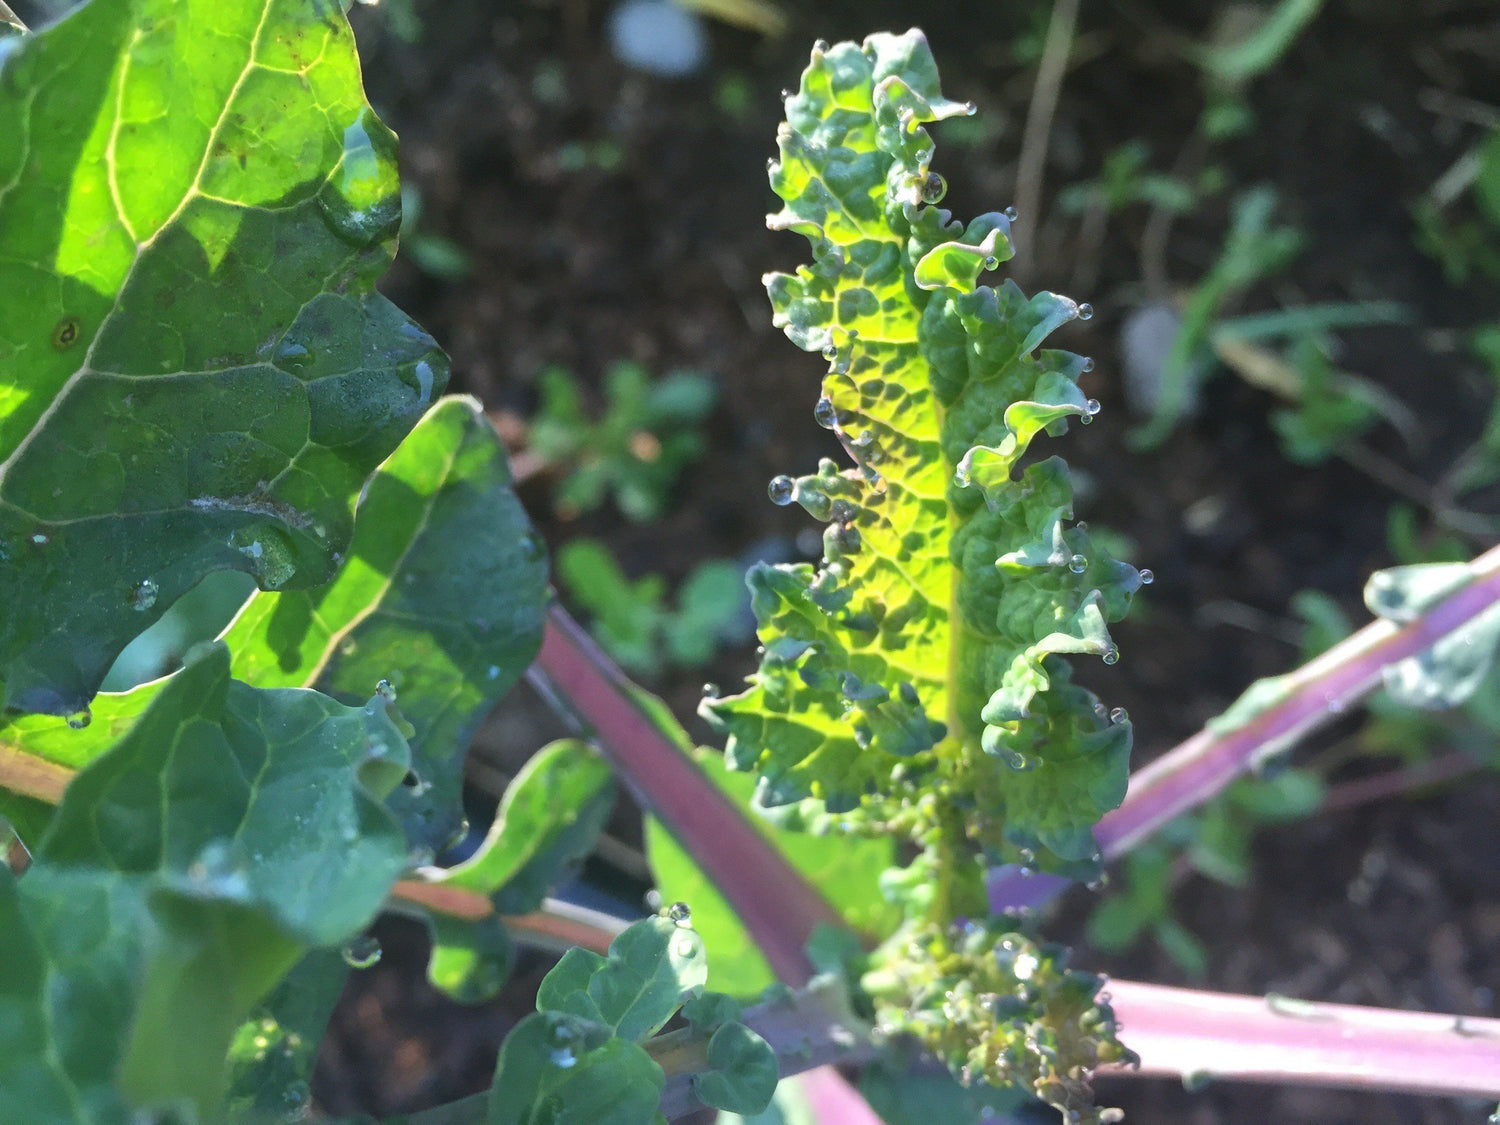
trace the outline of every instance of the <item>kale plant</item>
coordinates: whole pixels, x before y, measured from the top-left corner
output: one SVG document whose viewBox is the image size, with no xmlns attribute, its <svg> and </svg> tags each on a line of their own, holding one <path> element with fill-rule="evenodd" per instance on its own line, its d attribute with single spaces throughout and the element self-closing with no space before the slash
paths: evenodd
<svg viewBox="0 0 1500 1125">
<path fill-rule="evenodd" d="M 829 363 L 815 411 L 855 462 L 771 482 L 771 496 L 828 522 L 822 565 L 757 566 L 748 579 L 765 653 L 746 691 L 704 703 L 729 740 L 725 758 L 695 749 L 661 704 L 632 685 L 548 599 L 545 552 L 513 495 L 502 447 L 475 401 L 442 396 L 448 365 L 431 338 L 373 289 L 393 253 L 401 215 L 392 136 L 365 104 L 349 24 L 332 0 L 94 0 L 45 30 L 0 41 L 0 846 L 0 1119 L 9 1125 L 312 1122 L 312 1059 L 344 980 L 380 957 L 367 927 L 383 908 L 422 917 L 432 931 L 431 982 L 467 1004 L 496 995 L 520 940 L 569 945 L 500 1049 L 491 1091 L 403 1119 L 415 1123 L 647 1125 L 707 1107 L 752 1116 L 776 1099 L 855 1099 L 841 1077 L 794 1078 L 825 1063 L 865 1064 L 865 1090 L 893 1124 L 934 1113 L 973 1123 L 1025 1097 L 1046 1100 L 1076 1121 L 1103 1121 L 1089 1086 L 1097 1068 L 1318 1080 L 1495 1096 L 1497 1022 L 1201 994 L 1099 978 L 1080 971 L 1018 911 L 1101 863 L 1382 682 L 1405 704 L 1455 705 L 1488 675 L 1500 629 L 1500 556 L 1378 573 L 1366 593 L 1376 621 L 1297 672 L 1257 685 L 1210 730 L 1126 787 L 1131 726 L 1070 678 L 1070 655 L 1118 656 L 1108 630 L 1148 575 L 1114 560 L 1073 521 L 1067 466 L 1030 450 L 1098 412 L 1076 384 L 1088 361 L 1040 345 L 1087 306 L 978 281 L 1009 255 L 1007 214 L 951 219 L 925 125 L 972 109 L 944 98 L 920 31 L 814 48 L 770 172 L 786 207 L 771 222 L 809 237 L 814 263 L 768 281 L 778 324 Z M 477 723 L 529 666 L 583 735 L 543 746 L 511 782 L 477 853 L 450 868 L 433 860 L 462 831 L 463 754 Z M 647 804 L 658 881 L 678 902 L 626 926 L 581 913 L 548 896 L 591 851 L 614 803 L 617 771 Z M 123 649 L 210 574 L 248 573 L 257 586 L 219 636 L 180 652 L 180 668 L 119 693 L 99 690 Z"/>
</svg>

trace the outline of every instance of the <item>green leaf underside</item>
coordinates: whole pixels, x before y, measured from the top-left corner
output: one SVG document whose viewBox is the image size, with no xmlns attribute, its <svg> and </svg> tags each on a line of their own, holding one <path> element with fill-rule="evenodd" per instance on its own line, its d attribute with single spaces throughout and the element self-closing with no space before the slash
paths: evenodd
<svg viewBox="0 0 1500 1125">
<path fill-rule="evenodd" d="M 373 476 L 361 500 L 348 556 L 331 583 L 311 591 L 257 591 L 221 637 L 231 647 L 234 676 L 259 687 L 311 687 L 348 704 L 366 699 L 382 678 L 398 686 L 402 716 L 412 724 L 412 773 L 389 799 L 415 849 L 440 851 L 460 828 L 463 752 L 475 727 L 525 669 L 539 645 L 545 609 L 546 559 L 511 488 L 504 453 L 492 428 L 472 400 L 450 398 L 435 405 Z M 0 725 L 0 754 L 20 754 L 77 770 L 110 748 L 172 680 L 168 677 L 122 693 L 96 696 L 87 728 L 75 729 L 58 716 L 20 716 Z"/>
<path fill-rule="evenodd" d="M 307 588 L 329 580 L 348 546 L 356 492 L 445 386 L 448 365 L 431 339 L 372 288 L 390 262 L 400 215 L 393 137 L 365 104 L 352 36 L 338 4 L 328 0 L 282 0 L 186 6 L 169 0 L 96 0 L 10 52 L 0 73 L 0 366 L 0 668 L 4 706 L 25 712 L 76 713 L 84 709 L 119 650 L 210 570 L 247 570 L 263 588 Z"/>
<path fill-rule="evenodd" d="M 497 914 L 519 915 L 538 909 L 548 891 L 567 879 L 592 850 L 613 808 L 615 793 L 610 767 L 594 749 L 580 740 L 566 739 L 551 743 L 532 757 L 510 783 L 484 842 L 473 857 L 432 880 L 436 884 L 470 890 L 489 897 Z M 499 921 L 492 918 L 471 926 L 434 914 L 428 918 L 434 936 L 428 979 L 449 995 L 467 1004 L 491 1000 L 504 982 L 512 956 L 509 939 Z"/>
<path fill-rule="evenodd" d="M 444 873 L 441 883 L 490 895 L 499 913 L 520 914 L 538 909 L 546 893 L 561 880 L 562 872 L 586 858 L 604 825 L 615 798 L 610 765 L 587 743 L 571 738 L 551 743 L 532 757 L 508 786 L 491 829 L 479 851 L 470 859 Z"/>
<path fill-rule="evenodd" d="M 308 948 L 340 946 L 369 922 L 407 861 L 404 835 L 381 801 L 407 771 L 408 749 L 381 696 L 356 709 L 300 689 L 257 690 L 231 679 L 227 650 L 215 645 L 174 678 L 112 752 L 75 777 L 23 881 L 0 872 L 0 932 L 7 934 L 7 957 L 0 959 L 0 1120 L 16 1124 L 123 1123 L 135 1106 L 185 1099 L 209 1115 L 227 1090 L 229 1051 L 243 1020 Z"/>
<path fill-rule="evenodd" d="M 941 97 L 926 40 L 916 31 L 815 50 L 780 134 L 770 182 L 787 206 L 768 223 L 806 235 L 813 247 L 814 265 L 766 278 L 777 322 L 797 345 L 829 357 L 819 418 L 836 430 L 858 467 L 842 471 L 826 460 L 815 475 L 772 484 L 828 525 L 824 565 L 758 566 L 748 576 L 765 656 L 746 693 L 705 703 L 705 713 L 727 732 L 730 764 L 760 772 L 759 801 L 770 806 L 819 797 L 831 811 L 886 818 L 925 789 L 938 789 L 941 801 L 973 808 L 970 833 L 992 856 L 1038 851 L 1049 866 L 1089 865 L 1097 854 L 1090 827 L 1123 798 L 1130 741 L 1129 723 L 1114 724 L 1091 694 L 1069 683 L 1065 652 L 1114 656 L 1107 623 L 1123 615 L 1140 575 L 1097 548 L 1071 519 L 1073 498 L 1065 464 L 1055 458 L 1019 467 L 1033 436 L 1062 433 L 1071 417 L 1088 420 L 1092 408 L 1075 383 L 1086 361 L 1067 352 L 1035 350 L 1050 331 L 1079 315 L 1075 302 L 1046 292 L 1028 300 L 1013 284 L 975 288 L 978 273 L 1010 256 L 1008 218 L 993 212 L 964 225 L 922 201 L 941 193 L 925 123 L 967 111 Z"/>
</svg>

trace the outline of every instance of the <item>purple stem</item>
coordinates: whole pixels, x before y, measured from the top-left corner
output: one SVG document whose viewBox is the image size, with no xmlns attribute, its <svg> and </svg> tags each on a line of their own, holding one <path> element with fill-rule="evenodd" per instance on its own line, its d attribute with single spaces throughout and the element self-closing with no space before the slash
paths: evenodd
<svg viewBox="0 0 1500 1125">
<path fill-rule="evenodd" d="M 1309 732 L 1336 719 L 1383 683 L 1383 669 L 1428 650 L 1434 643 L 1500 601 L 1500 546 L 1473 560 L 1474 581 L 1403 627 L 1386 620 L 1376 620 L 1296 671 L 1283 676 L 1284 696 L 1244 724 L 1221 732 L 1206 728 L 1133 775 L 1123 804 L 1100 820 L 1095 834 L 1106 861 L 1115 859 L 1174 817 L 1212 797 L 1258 761 L 1285 750 Z M 1010 867 L 992 868 L 987 881 L 991 906 L 996 912 L 1041 906 L 1071 884 L 1068 880 L 1047 874 L 1024 877 Z"/>
<path fill-rule="evenodd" d="M 1126 1033 L 1121 1037 L 1143 1060 L 1139 1071 L 1103 1068 L 1096 1072 L 1099 1078 L 1130 1075 L 1203 1077 L 1449 1095 L 1500 1096 L 1500 1020 L 1288 1000 L 1269 995 L 1264 999 L 1124 981 L 1110 981 L 1111 1004 Z"/>
<path fill-rule="evenodd" d="M 599 747 L 619 768 L 638 799 L 665 823 L 727 900 L 780 980 L 795 987 L 808 983 L 813 971 L 803 949 L 819 924 L 842 925 L 839 915 L 816 890 L 746 818 L 741 809 L 703 774 L 674 739 L 662 731 L 641 703 L 641 695 L 565 611 L 551 608 L 537 665 L 575 711 L 592 726 Z"/>
</svg>

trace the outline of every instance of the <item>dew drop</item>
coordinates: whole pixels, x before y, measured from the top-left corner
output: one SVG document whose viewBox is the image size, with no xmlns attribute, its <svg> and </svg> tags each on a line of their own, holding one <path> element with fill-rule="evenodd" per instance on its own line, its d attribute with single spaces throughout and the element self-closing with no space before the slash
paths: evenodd
<svg viewBox="0 0 1500 1125">
<path fill-rule="evenodd" d="M 1006 207 L 1002 213 L 1007 220 L 1012 223 L 1016 222 L 1020 215 L 1015 207 L 1011 205 Z"/>
<path fill-rule="evenodd" d="M 845 555 L 857 553 L 862 548 L 862 536 L 858 528 L 851 525 L 835 525 L 831 535 L 835 547 Z"/>
<path fill-rule="evenodd" d="M 1009 767 L 1018 772 L 1028 772 L 1036 768 L 1040 764 L 1039 760 L 1019 751 L 1011 750 L 1004 755 L 1004 760 Z"/>
<path fill-rule="evenodd" d="M 832 342 L 828 342 L 822 347 L 821 352 L 825 359 L 833 360 L 838 354 L 838 348 L 836 344 Z"/>
<path fill-rule="evenodd" d="M 984 268 L 988 270 L 993 270 L 997 268 L 1000 263 L 999 258 L 994 255 L 989 255 L 984 260 Z"/>
<path fill-rule="evenodd" d="M 717 683 L 707 682 L 702 685 L 702 693 L 705 698 L 711 700 L 715 700 L 721 698 L 721 688 Z"/>
<path fill-rule="evenodd" d="M 1122 707 L 1115 707 L 1110 711 L 1109 716 L 1110 722 L 1114 724 L 1121 724 L 1127 722 L 1129 718 L 1127 710 Z"/>
<path fill-rule="evenodd" d="M 689 927 L 691 923 L 691 909 L 687 903 L 679 901 L 673 903 L 667 908 L 666 915 L 669 920 L 679 927 Z"/>
<path fill-rule="evenodd" d="M 1075 574 L 1081 574 L 1088 568 L 1088 560 L 1083 554 L 1073 554 L 1067 563 L 1069 571 Z"/>
<path fill-rule="evenodd" d="M 286 370 L 298 370 L 310 366 L 315 358 L 312 351 L 302 343 L 284 338 L 277 346 L 273 356 L 276 365 Z"/>
<path fill-rule="evenodd" d="M 1082 373 L 1088 373 L 1094 370 L 1095 366 L 1095 360 L 1091 357 L 1085 357 L 1081 369 Z"/>
<path fill-rule="evenodd" d="M 92 720 L 92 714 L 87 706 L 66 716 L 65 721 L 68 727 L 74 730 L 80 730 L 89 726 Z"/>
<path fill-rule="evenodd" d="M 187 869 L 188 878 L 201 890 L 216 897 L 226 899 L 244 899 L 250 892 L 247 860 L 242 846 L 236 841 L 215 839 L 205 845 Z"/>
<path fill-rule="evenodd" d="M 767 159 L 766 166 L 768 172 L 774 172 L 777 166 L 777 162 L 776 158 L 772 157 Z"/>
<path fill-rule="evenodd" d="M 930 205 L 939 202 L 947 192 L 947 184 L 943 177 L 935 172 L 929 172 L 921 188 L 920 195 L 923 202 Z"/>
<path fill-rule="evenodd" d="M 826 429 L 834 429 L 837 424 L 837 411 L 830 397 L 824 396 L 817 401 L 814 410 L 814 418 L 819 425 Z"/>
<path fill-rule="evenodd" d="M 341 952 L 342 959 L 352 968 L 359 970 L 370 968 L 379 962 L 382 952 L 379 940 L 372 934 L 367 933 L 355 938 L 344 947 Z"/>
<path fill-rule="evenodd" d="M 324 221 L 336 236 L 357 247 L 366 247 L 395 236 L 399 229 L 401 217 L 401 201 L 394 170 L 395 136 L 370 112 L 365 112 L 343 131 L 344 150 L 338 173 L 326 183 L 317 196 Z"/>
<path fill-rule="evenodd" d="M 817 39 L 813 47 L 813 51 L 819 54 L 824 54 L 831 48 L 827 39 Z"/>
<path fill-rule="evenodd" d="M 143 580 L 132 589 L 129 600 L 132 609 L 143 612 L 150 609 L 156 603 L 159 592 L 159 585 L 154 581 L 148 578 Z"/>
<path fill-rule="evenodd" d="M 431 363 L 425 359 L 420 359 L 412 363 L 399 365 L 396 370 L 397 378 L 418 395 L 418 405 L 426 406 L 431 401 L 435 376 Z"/>
<path fill-rule="evenodd" d="M 1119 652 L 1117 646 L 1111 645 L 1102 655 L 1103 662 L 1107 665 L 1113 665 L 1119 661 Z"/>
<path fill-rule="evenodd" d="M 1099 414 L 1102 408 L 1101 404 L 1098 399 L 1090 398 L 1086 400 L 1085 408 L 1087 413 L 1087 417 L 1090 418 Z"/>
<path fill-rule="evenodd" d="M 305 1117 L 312 1104 L 312 1093 L 308 1084 L 302 1081 L 290 1083 L 281 1093 L 281 1104 L 284 1115 L 283 1121 L 300 1121 Z"/>
<path fill-rule="evenodd" d="M 375 685 L 375 694 L 383 699 L 390 701 L 396 700 L 397 696 L 396 690 L 388 679 L 382 679 Z"/>
<path fill-rule="evenodd" d="M 1091 304 L 1087 303 L 1081 303 L 1077 309 L 1077 316 L 1079 320 L 1086 321 L 1091 319 L 1094 314 L 1094 310 Z"/>
<path fill-rule="evenodd" d="M 780 92 L 780 96 L 783 101 L 784 102 L 793 96 L 793 92 L 787 88 L 783 88 Z"/>
<path fill-rule="evenodd" d="M 978 112 L 978 107 L 976 103 L 972 101 L 967 101 L 964 106 L 964 110 L 967 115 L 973 115 Z"/>
<path fill-rule="evenodd" d="M 1142 585 L 1151 585 L 1154 581 L 1154 572 L 1150 569 L 1143 569 L 1139 571 L 1139 578 Z"/>
<path fill-rule="evenodd" d="M 787 506 L 793 501 L 796 491 L 796 482 L 790 477 L 783 474 L 772 479 L 768 486 L 768 495 L 772 502 L 779 506 Z"/>
</svg>

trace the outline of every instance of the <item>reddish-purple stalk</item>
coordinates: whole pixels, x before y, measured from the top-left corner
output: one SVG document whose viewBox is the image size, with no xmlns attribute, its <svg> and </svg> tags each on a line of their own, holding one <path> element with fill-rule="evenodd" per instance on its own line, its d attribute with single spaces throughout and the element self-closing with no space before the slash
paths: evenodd
<svg viewBox="0 0 1500 1125">
<path fill-rule="evenodd" d="M 1446 1095 L 1500 1096 L 1500 1020 L 1270 998 L 1265 999 L 1123 981 L 1110 981 L 1111 1003 L 1123 1027 L 1122 1038 L 1142 1059 L 1140 1071 L 1102 1067 L 1097 1077 L 1133 1074 L 1235 1079 L 1283 1084 L 1307 1084 Z"/>
<path fill-rule="evenodd" d="M 841 925 L 841 918 L 816 889 L 793 868 L 726 795 L 711 782 L 674 741 L 662 732 L 640 704 L 637 690 L 564 610 L 552 607 L 537 665 L 591 728 L 601 749 L 619 768 L 639 800 L 666 824 L 730 903 L 779 979 L 794 988 L 806 984 L 813 972 L 804 948 L 819 924 Z"/>
<path fill-rule="evenodd" d="M 1404 627 L 1376 620 L 1285 678 L 1285 696 L 1243 725 L 1220 733 L 1206 728 L 1132 776 L 1124 803 L 1099 821 L 1095 834 L 1106 861 L 1116 859 L 1171 819 L 1214 796 L 1259 761 L 1283 751 L 1307 733 L 1338 718 L 1381 685 L 1385 668 L 1417 655 L 1500 600 L 1500 546 L 1473 560 L 1473 581 Z M 1039 907 L 1072 884 L 1066 879 L 1045 875 L 1025 876 L 1011 867 L 992 870 L 988 885 L 991 908 L 997 912 Z"/>
</svg>

